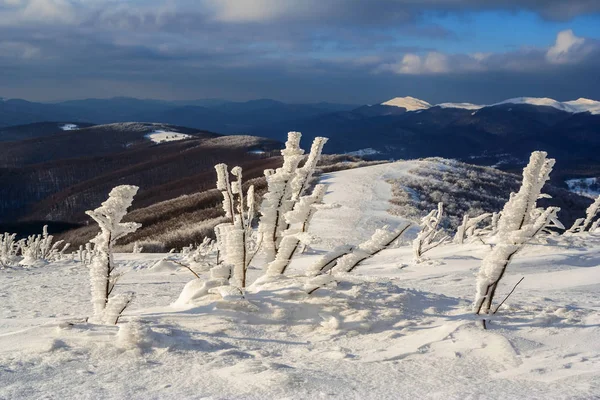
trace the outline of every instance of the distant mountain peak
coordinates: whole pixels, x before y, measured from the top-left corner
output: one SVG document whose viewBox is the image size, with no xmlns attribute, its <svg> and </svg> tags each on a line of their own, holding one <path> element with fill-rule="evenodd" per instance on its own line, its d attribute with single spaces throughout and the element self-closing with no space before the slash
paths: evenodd
<svg viewBox="0 0 600 400">
<path fill-rule="evenodd" d="M 408 111 L 424 110 L 432 107 L 432 105 L 426 101 L 415 98 L 410 96 L 404 97 L 397 97 L 380 104 L 382 105 L 399 107 L 404 108 Z"/>
<path fill-rule="evenodd" d="M 581 98 L 571 101 L 562 102 L 549 98 L 523 97 L 519 97 L 515 98 L 509 99 L 493 105 L 512 104 L 528 104 L 538 106 L 543 106 L 552 107 L 562 111 L 572 113 L 589 112 L 593 114 L 600 114 L 600 102 L 591 99 Z"/>
</svg>

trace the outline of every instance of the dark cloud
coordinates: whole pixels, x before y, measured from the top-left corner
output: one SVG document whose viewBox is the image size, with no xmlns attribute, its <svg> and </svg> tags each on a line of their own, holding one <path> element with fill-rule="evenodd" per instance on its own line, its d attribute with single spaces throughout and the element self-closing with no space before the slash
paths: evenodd
<svg viewBox="0 0 600 400">
<path fill-rule="evenodd" d="M 411 94 L 432 100 L 476 100 L 471 98 L 459 99 L 456 91 L 477 97 L 483 82 L 491 86 L 481 96 L 491 98 L 512 85 L 496 85 L 494 77 L 502 75 L 522 84 L 528 78 L 533 89 L 542 76 L 565 78 L 582 89 L 599 88 L 592 72 L 598 65 L 598 42 L 567 34 L 551 53 L 549 48 L 522 48 L 503 53 L 477 54 L 446 54 L 443 49 L 404 45 L 398 38 L 457 41 L 457 35 L 445 27 L 428 22 L 423 16 L 428 13 L 456 13 L 486 10 L 532 11 L 547 19 L 567 20 L 576 16 L 600 12 L 600 2 L 585 0 L 507 0 L 491 1 L 457 0 L 197 0 L 144 1 L 0 0 L 0 86 L 4 92 L 0 95 L 38 99 L 123 95 L 167 98 L 224 97 L 237 99 L 267 97 L 296 101 L 329 100 L 359 102 L 376 101 L 392 95 Z M 569 75 L 578 68 L 581 75 L 574 79 Z M 520 91 L 511 95 L 527 94 L 520 85 Z M 451 91 L 455 98 L 443 97 Z"/>
</svg>

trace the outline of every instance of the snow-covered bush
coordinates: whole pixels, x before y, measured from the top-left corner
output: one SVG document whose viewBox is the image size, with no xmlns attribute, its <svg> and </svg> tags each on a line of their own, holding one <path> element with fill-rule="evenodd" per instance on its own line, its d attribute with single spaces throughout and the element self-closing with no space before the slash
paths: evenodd
<svg viewBox="0 0 600 400">
<path fill-rule="evenodd" d="M 112 189 L 107 200 L 99 208 L 85 212 L 98 223 L 101 231 L 92 241 L 94 245 L 94 252 L 90 267 L 90 278 L 92 301 L 94 312 L 89 321 L 102 324 L 116 324 L 121 314 L 133 299 L 133 293 L 125 293 L 117 295 L 112 295 L 113 290 L 120 275 L 116 273 L 116 265 L 113 258 L 113 248 L 116 241 L 140 228 L 141 224 L 133 222 L 121 222 L 127 213 L 127 209 L 131 206 L 133 199 L 139 188 L 131 185 L 122 185 Z"/>
<path fill-rule="evenodd" d="M 439 202 L 436 210 L 432 210 L 429 214 L 421 219 L 421 230 L 413 242 L 413 248 L 415 260 L 420 262 L 424 253 L 436 247 L 449 241 L 449 238 L 444 231 L 439 227 L 443 216 L 443 203 Z"/>
<path fill-rule="evenodd" d="M 471 219 L 468 215 L 464 215 L 462 224 L 458 228 L 453 240 L 457 244 L 463 244 L 466 240 L 479 237 L 484 236 L 494 231 L 491 225 L 486 227 L 480 227 L 480 224 L 487 219 L 491 217 L 493 222 L 494 217 L 492 213 L 485 213 Z"/>
<path fill-rule="evenodd" d="M 497 287 L 503 276 L 510 262 L 518 251 L 526 244 L 548 227 L 558 225 L 557 214 L 560 209 L 556 207 L 550 207 L 546 209 L 537 208 L 537 200 L 542 197 L 541 190 L 548 179 L 554 164 L 554 159 L 546 159 L 548 153 L 537 151 L 532 153 L 529 163 L 524 169 L 522 186 L 517 193 L 512 193 L 509 200 L 505 205 L 498 223 L 498 230 L 495 240 L 496 244 L 483 260 L 477 278 L 477 290 L 474 303 L 474 310 L 476 314 L 494 314 L 497 310 L 492 310 L 492 303 Z"/>
<path fill-rule="evenodd" d="M 309 294 L 326 285 L 335 279 L 335 275 L 350 273 L 362 262 L 371 257 L 388 248 L 402 236 L 412 224 L 406 223 L 396 229 L 391 230 L 386 226 L 375 231 L 371 238 L 355 247 L 351 246 L 341 246 L 326 254 L 310 267 L 307 273 L 308 279 L 306 283 L 305 288 Z"/>
<path fill-rule="evenodd" d="M 6 268 L 17 265 L 19 261 L 18 253 L 19 247 L 15 240 L 16 234 L 5 233 L 0 235 L 0 268 Z"/>
<path fill-rule="evenodd" d="M 230 183 L 227 165 L 218 163 L 215 167 L 217 174 L 217 187 L 223 195 L 223 208 L 230 222 L 220 224 L 215 227 L 215 232 L 217 239 L 217 247 L 225 265 L 230 268 L 230 276 L 233 280 L 233 284 L 239 288 L 245 288 L 247 268 L 255 251 L 256 243 L 251 225 L 255 217 L 255 202 L 254 187 L 250 186 L 245 197 L 243 190 L 242 167 L 234 167 L 231 172 L 237 179 Z"/>
<path fill-rule="evenodd" d="M 395 242 L 404 234 L 411 225 L 410 223 L 405 223 L 404 225 L 394 230 L 390 230 L 387 226 L 376 230 L 370 239 L 362 243 L 350 253 L 343 256 L 338 259 L 336 265 L 333 269 L 333 273 L 347 273 L 351 272 L 363 261 L 373 256 L 392 245 Z"/>
<path fill-rule="evenodd" d="M 63 258 L 65 252 L 71 244 L 67 243 L 63 245 L 64 241 L 53 242 L 54 237 L 48 234 L 48 226 L 44 225 L 42 235 L 32 235 L 25 239 L 19 242 L 21 254 L 23 257 L 19 264 L 25 266 L 31 266 L 45 264 L 52 261 L 57 261 Z"/>
<path fill-rule="evenodd" d="M 307 233 L 308 226 L 314 214 L 317 210 L 317 206 L 322 203 L 322 200 L 326 192 L 327 186 L 320 184 L 315 186 L 314 190 L 310 196 L 302 196 L 295 204 L 293 210 L 286 213 L 284 217 L 288 226 L 287 230 L 283 232 L 283 236 L 278 249 L 275 260 L 270 263 L 267 268 L 267 274 L 272 275 L 283 274 L 290 263 L 294 255 L 298 250 L 301 243 L 306 243 L 310 242 L 311 238 Z"/>
<path fill-rule="evenodd" d="M 587 230 L 593 232 L 597 229 L 598 225 L 598 221 L 594 222 L 594 220 L 600 211 L 600 196 L 598 196 L 592 204 L 587 208 L 586 213 L 586 217 L 577 219 L 570 229 L 566 232 L 567 234 L 582 233 Z"/>
<path fill-rule="evenodd" d="M 301 132 L 289 132 L 285 147 L 281 152 L 283 157 L 283 166 L 275 170 L 265 170 L 265 176 L 267 180 L 268 190 L 263 199 L 260 209 L 261 214 L 258 231 L 261 238 L 261 248 L 268 263 L 275 260 L 280 244 L 289 225 L 285 219 L 285 215 L 291 211 L 309 186 L 311 178 L 321 155 L 322 149 L 328 138 L 317 137 L 312 144 L 310 154 L 301 168 L 298 167 L 303 158 L 304 151 L 299 146 L 301 136 Z"/>
</svg>

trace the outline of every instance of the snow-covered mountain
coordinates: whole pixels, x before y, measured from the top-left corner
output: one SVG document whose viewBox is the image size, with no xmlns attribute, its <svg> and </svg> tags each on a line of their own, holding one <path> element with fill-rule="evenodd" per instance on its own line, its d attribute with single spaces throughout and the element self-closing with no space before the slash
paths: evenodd
<svg viewBox="0 0 600 400">
<path fill-rule="evenodd" d="M 549 98 L 523 97 L 518 97 L 509 99 L 489 105 L 480 105 L 462 102 L 460 103 L 447 102 L 433 105 L 423 100 L 408 96 L 404 97 L 397 97 L 380 104 L 383 105 L 404 108 L 408 111 L 414 111 L 427 109 L 432 107 L 451 108 L 474 110 L 489 107 L 507 104 L 525 104 L 539 106 L 552 107 L 565 112 L 574 113 L 589 112 L 593 114 L 600 114 L 600 101 L 583 98 L 562 102 Z"/>
<path fill-rule="evenodd" d="M 380 104 L 382 105 L 399 107 L 404 108 L 408 111 L 413 111 L 427 109 L 433 106 L 426 101 L 415 98 L 410 96 L 404 97 L 397 97 Z"/>
</svg>

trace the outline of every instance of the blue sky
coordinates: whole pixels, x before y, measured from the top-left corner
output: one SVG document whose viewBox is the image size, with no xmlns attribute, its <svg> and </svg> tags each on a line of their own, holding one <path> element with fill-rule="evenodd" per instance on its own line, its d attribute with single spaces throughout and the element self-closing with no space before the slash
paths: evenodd
<svg viewBox="0 0 600 400">
<path fill-rule="evenodd" d="M 122 96 L 171 99 L 218 98 L 237 100 L 271 98 L 293 102 L 333 101 L 355 103 L 376 103 L 391 97 L 410 95 L 432 102 L 461 101 L 489 103 L 516 96 L 545 96 L 565 100 L 579 97 L 600 98 L 600 1 L 584 0 L 153 0 L 0 0 L 0 97 L 15 97 L 45 101 L 77 98 Z"/>
</svg>

